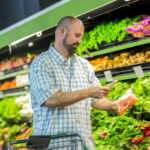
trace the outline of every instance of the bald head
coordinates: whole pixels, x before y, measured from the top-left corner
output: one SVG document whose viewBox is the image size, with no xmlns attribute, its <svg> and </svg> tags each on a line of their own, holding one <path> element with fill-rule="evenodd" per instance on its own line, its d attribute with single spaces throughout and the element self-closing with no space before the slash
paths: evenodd
<svg viewBox="0 0 150 150">
<path fill-rule="evenodd" d="M 66 16 L 62 18 L 58 23 L 56 28 L 56 32 L 60 27 L 64 27 L 69 28 L 70 25 L 71 27 L 71 23 L 72 25 L 73 21 L 77 21 L 81 23 L 83 26 L 83 23 L 78 19 L 74 17 L 70 16 Z"/>
<path fill-rule="evenodd" d="M 78 46 L 82 41 L 82 37 L 84 33 L 84 26 L 82 22 L 78 19 L 71 16 L 67 16 L 63 18 L 59 21 L 59 22 L 56 28 L 55 33 L 55 44 L 54 42 L 55 49 L 56 49 L 63 55 L 67 58 L 75 53 Z"/>
</svg>

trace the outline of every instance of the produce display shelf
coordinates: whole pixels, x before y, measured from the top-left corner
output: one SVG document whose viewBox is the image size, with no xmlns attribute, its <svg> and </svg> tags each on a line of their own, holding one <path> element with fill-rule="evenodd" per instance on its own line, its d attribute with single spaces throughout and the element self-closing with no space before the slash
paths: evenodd
<svg viewBox="0 0 150 150">
<path fill-rule="evenodd" d="M 0 91 L 0 99 L 2 99 L 8 97 L 19 96 L 27 94 L 29 91 L 29 87 L 27 86 L 23 87 L 22 87 L 10 89 L 2 91 Z"/>
<path fill-rule="evenodd" d="M 140 78 L 138 77 L 137 76 L 135 73 L 131 74 L 122 75 L 114 77 L 113 76 L 113 80 L 124 80 L 133 79 Z M 107 79 L 105 78 L 99 78 L 100 82 L 107 82 Z M 144 72 L 144 76 L 150 76 L 150 72 Z"/>
<path fill-rule="evenodd" d="M 28 93 L 27 91 L 21 91 L 19 92 L 11 93 L 5 94 L 5 97 L 9 97 L 18 96 L 24 95 Z"/>
<path fill-rule="evenodd" d="M 80 57 L 87 58 L 88 58 L 96 56 L 103 54 L 111 53 L 117 51 L 124 50 L 125 49 L 134 47 L 146 44 L 149 44 L 150 42 L 150 38 L 145 38 L 147 39 L 139 39 L 135 41 L 131 42 L 132 41 L 128 42 L 127 42 L 123 44 L 116 46 L 111 47 L 97 51 L 89 53 L 91 54 L 89 55 L 83 55 Z"/>
<path fill-rule="evenodd" d="M 18 75 L 24 74 L 28 73 L 28 65 L 24 65 L 16 68 L 13 68 L 6 72 L 7 71 L 0 71 L 0 80 L 2 80 L 14 77 Z"/>
</svg>

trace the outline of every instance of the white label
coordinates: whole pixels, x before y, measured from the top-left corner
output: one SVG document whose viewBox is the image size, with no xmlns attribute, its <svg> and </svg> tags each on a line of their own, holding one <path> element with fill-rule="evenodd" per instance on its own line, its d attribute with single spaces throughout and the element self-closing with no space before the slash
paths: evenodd
<svg viewBox="0 0 150 150">
<path fill-rule="evenodd" d="M 106 78 L 107 81 L 113 81 L 112 74 L 110 70 L 109 71 L 105 71 L 104 74 Z"/>
<path fill-rule="evenodd" d="M 23 69 L 27 72 L 28 72 L 28 65 L 23 65 Z"/>
<path fill-rule="evenodd" d="M 0 76 L 3 76 L 4 74 L 5 73 L 1 71 L 0 74 Z"/>
<path fill-rule="evenodd" d="M 24 70 L 25 69 L 28 69 L 28 65 L 23 65 Z"/>
<path fill-rule="evenodd" d="M 0 72 L 0 79 L 3 79 L 4 73 L 5 72 Z"/>
<path fill-rule="evenodd" d="M 135 66 L 137 67 L 133 67 L 133 69 L 135 73 L 137 76 L 138 77 L 144 77 L 144 74 L 141 66 Z"/>
<path fill-rule="evenodd" d="M 23 88 L 27 91 L 29 90 L 29 87 L 27 86 Z"/>
<path fill-rule="evenodd" d="M 3 92 L 1 90 L 0 92 L 0 98 L 3 98 L 4 96 Z"/>
</svg>

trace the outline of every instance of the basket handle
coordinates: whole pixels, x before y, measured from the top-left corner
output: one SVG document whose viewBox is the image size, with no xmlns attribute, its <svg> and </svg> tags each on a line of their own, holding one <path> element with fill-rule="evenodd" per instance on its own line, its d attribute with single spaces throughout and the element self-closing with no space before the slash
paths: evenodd
<svg viewBox="0 0 150 150">
<path fill-rule="evenodd" d="M 52 138 L 64 137 L 75 136 L 81 137 L 79 134 L 75 133 L 61 133 L 63 134 L 51 135 L 51 139 Z M 90 150 L 84 143 L 83 145 L 85 149 L 86 150 Z"/>
<path fill-rule="evenodd" d="M 8 150 L 12 150 L 12 149 L 11 145 L 23 143 L 25 143 L 29 140 L 27 139 L 22 139 L 24 140 L 19 140 L 11 142 L 8 142 L 7 145 Z"/>
</svg>

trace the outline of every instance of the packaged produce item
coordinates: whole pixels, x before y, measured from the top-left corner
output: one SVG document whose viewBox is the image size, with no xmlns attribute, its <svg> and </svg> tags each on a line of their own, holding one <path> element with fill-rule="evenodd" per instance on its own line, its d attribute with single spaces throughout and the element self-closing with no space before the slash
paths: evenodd
<svg viewBox="0 0 150 150">
<path fill-rule="evenodd" d="M 148 20 L 146 19 L 150 20 L 150 16 L 144 16 L 146 15 L 142 16 L 143 20 Z"/>
<path fill-rule="evenodd" d="M 133 24 L 132 26 L 128 26 L 126 29 L 126 31 L 127 31 L 135 37 L 138 38 L 143 38 L 149 36 L 150 36 L 150 17 L 148 16 L 143 16 L 143 20 Z"/>
<path fill-rule="evenodd" d="M 134 24 L 134 26 L 128 26 L 126 29 L 127 31 L 131 33 L 134 32 L 139 32 L 143 30 L 143 26 L 142 25 Z"/>
<path fill-rule="evenodd" d="M 126 28 L 126 32 L 127 31 L 135 37 L 138 38 L 144 38 L 143 26 L 138 24 L 134 24 L 133 26 L 130 26 Z"/>
<path fill-rule="evenodd" d="M 127 91 L 127 92 L 116 101 L 115 102 L 117 106 L 118 111 L 120 115 L 123 115 L 125 111 L 131 107 L 132 105 L 138 101 L 137 97 L 136 97 L 131 88 Z"/>
</svg>

